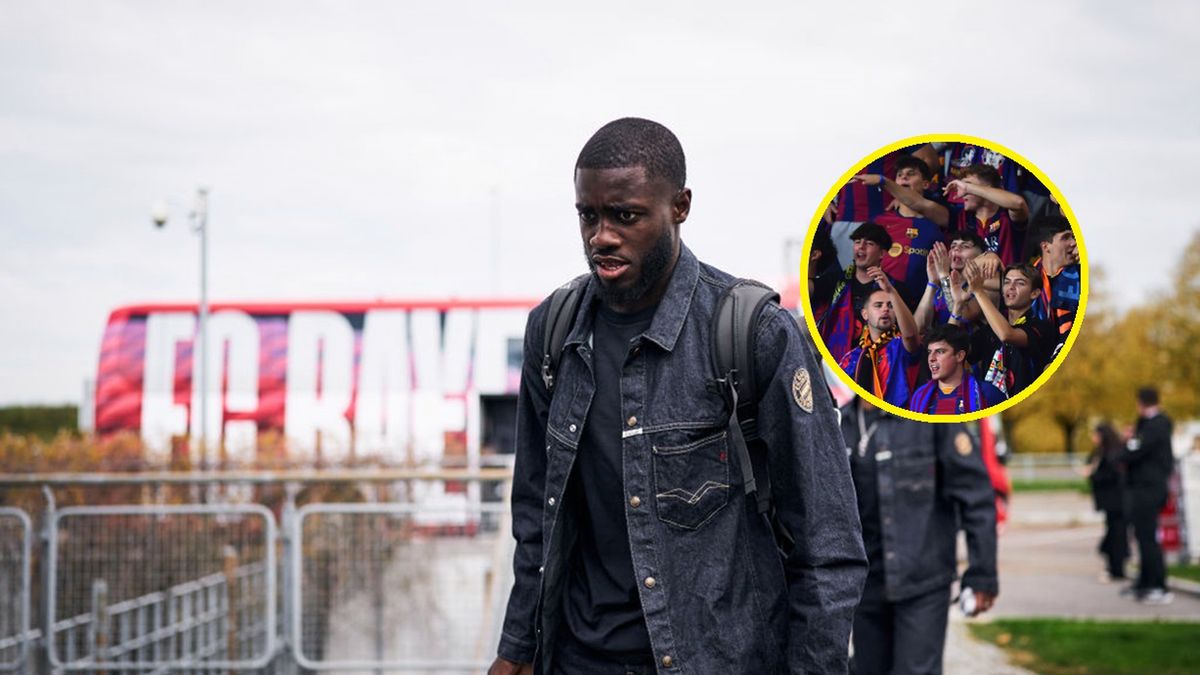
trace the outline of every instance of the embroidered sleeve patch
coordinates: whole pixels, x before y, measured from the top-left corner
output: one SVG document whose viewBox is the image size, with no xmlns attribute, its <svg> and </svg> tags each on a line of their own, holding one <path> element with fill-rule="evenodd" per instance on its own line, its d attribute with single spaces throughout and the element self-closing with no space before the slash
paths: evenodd
<svg viewBox="0 0 1200 675">
<path fill-rule="evenodd" d="M 798 368 L 794 375 L 792 385 L 792 391 L 795 402 L 804 411 L 810 413 L 813 411 L 813 395 L 810 375 L 805 368 Z"/>
<path fill-rule="evenodd" d="M 957 452 L 963 456 L 969 456 L 973 449 L 973 444 L 969 435 L 965 432 L 960 431 L 956 436 L 954 441 Z"/>
</svg>

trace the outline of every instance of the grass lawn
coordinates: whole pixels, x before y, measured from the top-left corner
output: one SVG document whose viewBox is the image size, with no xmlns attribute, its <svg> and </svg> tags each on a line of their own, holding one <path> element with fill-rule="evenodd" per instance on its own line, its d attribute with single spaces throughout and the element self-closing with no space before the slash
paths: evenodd
<svg viewBox="0 0 1200 675">
<path fill-rule="evenodd" d="M 1176 577 L 1196 582 L 1200 582 L 1200 565 L 1186 565 L 1178 564 L 1168 566 L 1168 575 L 1172 577 Z"/>
<path fill-rule="evenodd" d="M 1162 675 L 1196 673 L 1200 667 L 1195 646 L 1200 643 L 1200 623 L 1146 622 L 1110 622 L 1057 619 L 1001 619 L 990 623 L 969 625 L 974 637 L 997 644 L 1005 650 L 1013 663 L 1045 675 L 1115 675 L 1153 673 Z"/>
<path fill-rule="evenodd" d="M 1013 492 L 1077 491 L 1086 494 L 1090 493 L 1090 487 L 1085 478 L 1067 478 L 1065 479 L 1049 479 L 1035 480 L 1013 479 L 1012 484 Z"/>
</svg>

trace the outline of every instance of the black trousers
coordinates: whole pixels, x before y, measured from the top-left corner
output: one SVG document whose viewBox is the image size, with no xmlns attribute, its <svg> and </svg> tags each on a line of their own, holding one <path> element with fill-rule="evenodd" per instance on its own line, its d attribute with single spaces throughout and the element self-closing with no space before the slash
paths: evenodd
<svg viewBox="0 0 1200 675">
<path fill-rule="evenodd" d="M 1167 486 L 1130 486 L 1130 517 L 1138 547 L 1140 570 L 1135 587 L 1140 590 L 1166 589 L 1166 577 L 1164 560 L 1162 550 L 1157 538 L 1158 515 L 1167 502 Z"/>
<path fill-rule="evenodd" d="M 889 602 L 883 598 L 882 588 L 872 589 L 869 581 L 862 600 L 856 611 L 853 623 L 854 675 L 941 675 L 949 608 L 951 598 L 949 588 L 941 588 L 900 602 Z"/>
<path fill-rule="evenodd" d="M 1128 523 L 1123 508 L 1119 510 L 1105 510 L 1105 517 L 1106 530 L 1100 548 L 1106 559 L 1106 565 L 1108 574 L 1113 577 L 1123 578 L 1125 574 L 1125 564 L 1129 556 Z"/>
</svg>

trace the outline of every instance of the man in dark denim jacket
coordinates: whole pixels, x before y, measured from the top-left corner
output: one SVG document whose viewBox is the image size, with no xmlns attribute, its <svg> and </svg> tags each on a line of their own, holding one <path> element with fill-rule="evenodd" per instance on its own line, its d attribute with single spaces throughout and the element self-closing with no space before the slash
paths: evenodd
<svg viewBox="0 0 1200 675">
<path fill-rule="evenodd" d="M 996 521 L 994 493 L 978 444 L 963 424 L 918 422 L 891 415 L 860 399 L 843 408 L 841 423 L 854 477 L 870 571 L 854 621 L 854 668 L 856 675 L 941 673 L 951 585 L 957 576 L 956 545 L 958 529 L 965 531 L 969 564 L 961 579 L 961 587 L 972 591 L 976 614 L 990 608 L 998 591 L 996 567 Z"/>
<path fill-rule="evenodd" d="M 703 675 L 733 673 L 845 673 L 851 620 L 867 570 L 847 460 L 818 356 L 791 316 L 771 303 L 757 325 L 758 432 L 766 444 L 774 508 L 795 542 L 786 556 L 780 552 L 769 521 L 741 487 L 743 470 L 725 433 L 729 411 L 711 361 L 710 334 L 717 302 L 733 277 L 698 261 L 679 240 L 679 226 L 689 213 L 691 193 L 683 183 L 683 155 L 673 134 L 653 121 L 626 119 L 607 124 L 585 146 L 575 170 L 577 209 L 591 275 L 576 281 L 585 285 L 581 305 L 565 343 L 552 396 L 540 377 L 547 302 L 534 309 L 527 324 L 518 408 L 516 460 L 512 497 L 515 578 L 496 660 L 489 673 L 649 672 Z M 627 546 L 624 571 L 605 581 L 628 588 L 626 607 L 587 603 L 589 596 L 571 588 L 597 589 L 597 579 L 577 580 L 598 562 L 579 558 L 578 551 L 599 550 L 601 559 Z M 628 634 L 644 641 L 639 653 L 609 652 L 593 633 L 608 611 L 629 611 L 636 621 Z M 601 323 L 614 320 L 613 313 L 644 316 L 644 327 L 621 345 L 621 360 L 606 374 L 603 369 Z M 604 499 L 591 501 L 604 482 L 577 469 L 605 451 L 618 453 Z M 603 400 L 616 402 L 611 429 L 594 426 Z M 617 516 L 598 523 L 596 511 L 615 506 Z M 619 534 L 595 543 L 597 529 Z M 596 387 L 606 381 L 620 383 L 606 394 Z M 586 621 L 570 619 L 582 601 Z"/>
</svg>

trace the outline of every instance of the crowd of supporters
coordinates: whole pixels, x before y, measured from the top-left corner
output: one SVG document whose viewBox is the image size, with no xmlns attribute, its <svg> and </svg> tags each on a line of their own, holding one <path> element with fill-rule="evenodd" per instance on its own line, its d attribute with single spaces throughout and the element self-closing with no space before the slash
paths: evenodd
<svg viewBox="0 0 1200 675">
<path fill-rule="evenodd" d="M 960 143 L 932 143 L 901 149 L 874 161 L 843 186 L 821 220 L 810 251 L 809 278 L 810 307 L 822 340 L 843 369 L 860 385 L 888 403 L 921 413 L 956 414 L 981 410 L 1011 398 L 1030 386 L 1059 353 L 1072 327 L 1080 299 L 1081 271 L 1074 232 L 1053 196 L 1033 174 L 1013 160 L 985 147 Z"/>
</svg>

